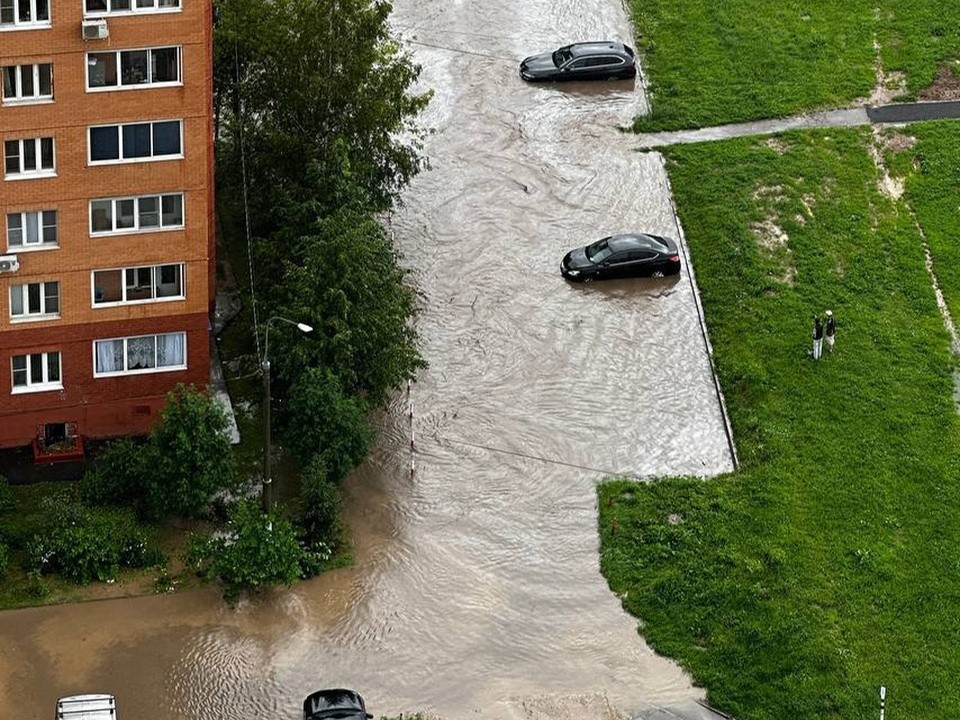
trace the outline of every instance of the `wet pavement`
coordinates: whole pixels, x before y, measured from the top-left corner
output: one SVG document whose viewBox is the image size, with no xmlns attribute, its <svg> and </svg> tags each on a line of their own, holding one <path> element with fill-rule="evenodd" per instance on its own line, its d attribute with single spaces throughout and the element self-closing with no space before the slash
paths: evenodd
<svg viewBox="0 0 960 720">
<path fill-rule="evenodd" d="M 646 109 L 639 82 L 560 87 L 524 85 L 517 76 L 518 59 L 572 39 L 632 39 L 624 10 L 616 1 L 397 0 L 395 22 L 424 68 L 423 84 L 436 90 L 425 120 L 436 131 L 426 143 L 433 169 L 416 178 L 391 226 L 423 305 L 418 324 L 428 368 L 382 418 L 382 438 L 370 461 L 347 483 L 347 514 L 356 547 L 357 563 L 234 610 L 223 606 L 215 590 L 0 613 L 2 718 L 47 718 L 59 694 L 114 691 L 123 718 L 218 720 L 297 717 L 303 696 L 323 686 L 346 686 L 360 690 L 377 716 L 422 709 L 449 718 L 709 718 L 699 702 L 704 695 L 675 664 L 651 653 L 599 573 L 595 483 L 606 474 L 707 476 L 731 470 L 733 463 L 688 269 L 678 278 L 569 285 L 560 278 L 557 266 L 564 251 L 611 232 L 639 230 L 679 236 L 660 157 L 633 153 L 615 128 Z M 416 472 L 410 474 L 410 436 L 416 437 Z"/>
</svg>

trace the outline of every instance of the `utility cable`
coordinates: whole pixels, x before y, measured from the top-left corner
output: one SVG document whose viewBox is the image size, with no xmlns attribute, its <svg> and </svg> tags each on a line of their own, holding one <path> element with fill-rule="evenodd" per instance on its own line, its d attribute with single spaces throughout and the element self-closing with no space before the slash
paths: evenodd
<svg viewBox="0 0 960 720">
<path fill-rule="evenodd" d="M 264 359 L 261 353 L 259 330 L 259 322 L 258 305 L 256 297 L 253 258 L 252 239 L 249 204 L 248 178 L 244 134 L 244 107 L 243 96 L 240 90 L 242 83 L 240 75 L 238 41 L 236 33 L 234 37 L 235 85 L 234 91 L 238 93 L 238 107 L 240 116 L 237 120 L 239 125 L 239 137 L 241 161 L 245 230 L 247 249 L 248 274 L 253 318 L 254 337 L 258 361 L 262 363 Z M 234 19 L 236 22 L 236 15 L 234 11 Z"/>
<path fill-rule="evenodd" d="M 499 59 L 513 63 L 518 62 L 517 58 L 501 56 L 459 49 L 441 45 L 428 43 L 410 39 L 403 40 L 410 44 L 462 54 L 480 57 L 487 59 Z"/>
</svg>

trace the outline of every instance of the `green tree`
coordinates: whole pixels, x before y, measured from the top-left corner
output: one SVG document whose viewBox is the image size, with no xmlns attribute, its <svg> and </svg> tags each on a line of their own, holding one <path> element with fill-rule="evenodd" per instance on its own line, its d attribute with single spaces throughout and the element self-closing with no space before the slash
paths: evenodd
<svg viewBox="0 0 960 720">
<path fill-rule="evenodd" d="M 321 543 L 325 549 L 334 550 L 341 545 L 343 538 L 342 503 L 342 491 L 339 483 L 333 480 L 322 457 L 316 456 L 307 464 L 301 475 L 302 490 L 301 497 L 301 506 L 298 521 L 308 543 L 315 548 Z"/>
<path fill-rule="evenodd" d="M 215 493 L 233 486 L 233 465 L 232 450 L 226 432 L 228 420 L 223 409 L 204 393 L 192 387 L 179 386 L 168 395 L 160 423 L 152 430 L 148 444 L 148 469 L 144 474 L 150 513 L 156 516 L 168 515 L 196 516 L 206 508 Z"/>
<path fill-rule="evenodd" d="M 371 408 L 384 402 L 390 390 L 397 387 L 424 363 L 416 347 L 416 333 L 409 322 L 414 312 L 413 292 L 406 285 L 391 244 L 382 227 L 358 202 L 341 208 L 328 216 L 309 215 L 310 208 L 305 205 L 297 223 L 275 233 L 269 245 L 290 249 L 283 263 L 283 278 L 273 293 L 273 301 L 284 316 L 304 319 L 316 329 L 306 341 L 288 334 L 277 333 L 277 376 L 289 383 L 308 367 L 329 367 L 338 377 L 346 394 L 362 396 Z"/>
<path fill-rule="evenodd" d="M 301 463 L 307 463 L 315 456 L 320 456 L 333 482 L 340 482 L 367 454 L 373 434 L 367 422 L 363 405 L 357 398 L 344 395 L 336 376 L 327 368 L 309 368 L 297 378 L 291 389 L 288 408 L 289 422 L 286 434 L 288 446 Z"/>
<path fill-rule="evenodd" d="M 305 553 L 298 540 L 296 530 L 292 524 L 275 513 L 263 514 L 254 500 L 237 502 L 230 514 L 230 536 L 223 538 L 198 538 L 194 542 L 187 560 L 223 583 L 225 599 L 233 603 L 244 590 L 258 591 L 269 586 L 291 584 L 299 578 Z"/>
<path fill-rule="evenodd" d="M 218 0 L 215 39 L 215 94 L 221 144 L 221 165 L 235 181 L 239 173 L 240 133 L 244 133 L 248 174 L 258 190 L 255 196 L 254 232 L 259 235 L 277 223 L 273 213 L 287 204 L 331 196 L 331 180 L 340 176 L 341 155 L 334 148 L 344 148 L 357 183 L 367 191 L 374 209 L 384 210 L 422 165 L 420 150 L 423 133 L 414 120 L 429 100 L 428 95 L 410 92 L 421 70 L 389 32 L 388 20 L 392 6 L 383 0 Z"/>
</svg>

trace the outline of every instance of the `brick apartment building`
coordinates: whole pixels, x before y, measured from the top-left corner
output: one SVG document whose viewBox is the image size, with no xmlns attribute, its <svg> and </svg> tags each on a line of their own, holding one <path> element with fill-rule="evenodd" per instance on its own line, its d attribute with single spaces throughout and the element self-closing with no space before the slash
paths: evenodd
<svg viewBox="0 0 960 720">
<path fill-rule="evenodd" d="M 106 437 L 147 432 L 163 405 L 165 394 L 178 383 L 205 385 L 209 382 L 209 317 L 214 295 L 212 96 L 212 0 L 0 0 L 0 72 L 2 79 L 0 134 L 4 152 L 0 215 L 4 233 L 0 250 L 0 401 L 0 449 L 28 445 L 47 446 L 65 437 Z"/>
</svg>

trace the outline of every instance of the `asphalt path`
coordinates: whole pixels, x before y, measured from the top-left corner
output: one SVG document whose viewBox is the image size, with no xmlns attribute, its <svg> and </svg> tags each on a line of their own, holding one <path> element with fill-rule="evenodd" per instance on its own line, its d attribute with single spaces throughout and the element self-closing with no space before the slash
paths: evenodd
<svg viewBox="0 0 960 720">
<path fill-rule="evenodd" d="M 872 124 L 900 124 L 923 121 L 960 118 L 960 101 L 937 101 L 933 102 L 898 103 L 878 106 L 851 108 L 801 114 L 782 118 L 677 131 L 639 134 L 634 140 L 638 149 L 650 149 L 678 144 L 723 140 L 758 135 L 770 135 L 792 130 L 837 127 L 848 127 Z"/>
</svg>

